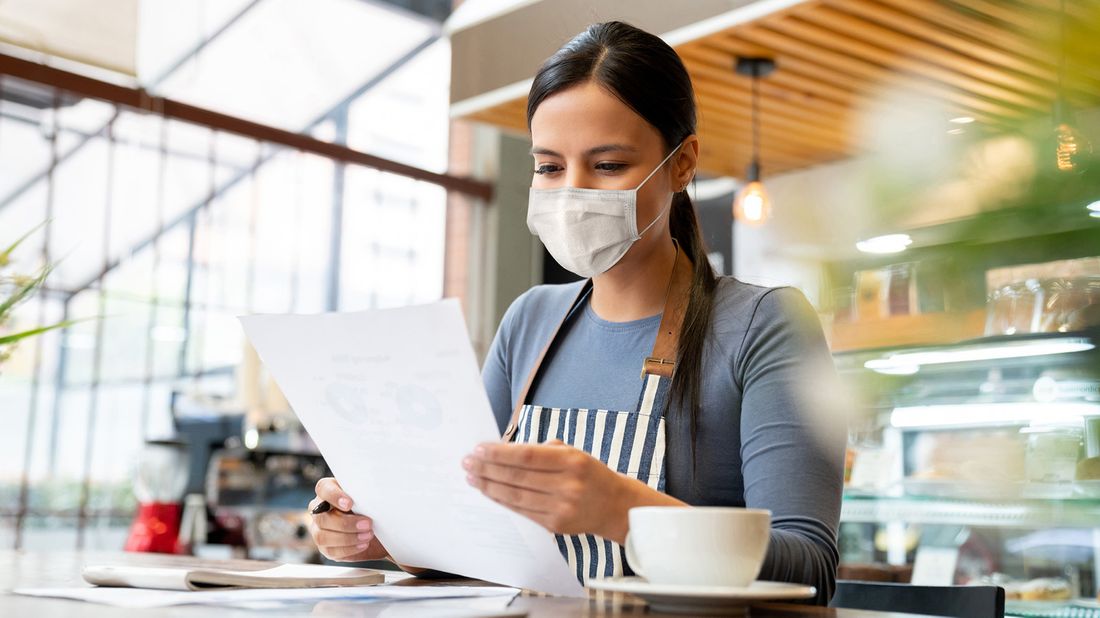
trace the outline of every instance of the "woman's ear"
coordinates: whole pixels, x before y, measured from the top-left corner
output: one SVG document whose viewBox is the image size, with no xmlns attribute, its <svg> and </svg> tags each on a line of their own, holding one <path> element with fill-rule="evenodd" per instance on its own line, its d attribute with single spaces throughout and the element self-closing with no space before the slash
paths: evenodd
<svg viewBox="0 0 1100 618">
<path fill-rule="evenodd" d="M 673 190 L 677 192 L 685 190 L 694 177 L 697 168 L 699 149 L 699 142 L 696 135 L 692 134 L 683 141 L 678 153 L 673 159 L 672 172 L 672 182 Z"/>
</svg>

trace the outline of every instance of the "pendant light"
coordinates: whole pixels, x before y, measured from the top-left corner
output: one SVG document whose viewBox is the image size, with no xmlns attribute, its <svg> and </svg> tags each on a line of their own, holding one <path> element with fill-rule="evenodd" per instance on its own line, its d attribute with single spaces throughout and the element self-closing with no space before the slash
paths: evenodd
<svg viewBox="0 0 1100 618">
<path fill-rule="evenodd" d="M 746 183 L 738 192 L 733 203 L 733 214 L 736 221 L 752 226 L 763 225 L 770 216 L 771 203 L 766 190 L 761 180 L 761 169 L 759 157 L 759 78 L 769 75 L 775 70 L 775 64 L 772 59 L 760 57 L 738 57 L 735 69 L 738 74 L 748 76 L 752 78 L 751 99 L 752 150 L 752 159 L 746 170 Z"/>
<path fill-rule="evenodd" d="M 1071 105 L 1060 95 L 1055 104 L 1054 113 L 1055 153 L 1057 169 L 1063 172 L 1081 171 L 1082 159 L 1092 150 L 1088 140 L 1081 136 L 1074 125 L 1074 115 Z"/>
<path fill-rule="evenodd" d="M 1060 57 L 1058 69 L 1058 90 L 1053 112 L 1053 119 L 1055 146 L 1055 154 L 1057 169 L 1062 172 L 1083 172 L 1084 159 L 1091 154 L 1091 145 L 1087 139 L 1080 134 L 1074 125 L 1075 121 L 1074 110 L 1065 96 L 1064 79 L 1066 68 L 1066 49 L 1067 45 L 1065 24 L 1067 17 L 1065 6 L 1065 0 L 1061 0 L 1059 17 Z"/>
</svg>

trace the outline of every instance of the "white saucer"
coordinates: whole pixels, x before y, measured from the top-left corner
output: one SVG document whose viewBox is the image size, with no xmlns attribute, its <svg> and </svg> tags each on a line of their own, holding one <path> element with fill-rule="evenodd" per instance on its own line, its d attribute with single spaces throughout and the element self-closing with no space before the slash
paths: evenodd
<svg viewBox="0 0 1100 618">
<path fill-rule="evenodd" d="M 816 595 L 816 589 L 811 586 L 769 581 L 756 581 L 746 587 L 653 584 L 640 577 L 632 576 L 591 579 L 586 583 L 591 589 L 634 594 L 642 598 L 654 611 L 703 613 L 710 614 L 744 614 L 751 603 L 763 601 L 796 600 L 810 598 Z"/>
</svg>

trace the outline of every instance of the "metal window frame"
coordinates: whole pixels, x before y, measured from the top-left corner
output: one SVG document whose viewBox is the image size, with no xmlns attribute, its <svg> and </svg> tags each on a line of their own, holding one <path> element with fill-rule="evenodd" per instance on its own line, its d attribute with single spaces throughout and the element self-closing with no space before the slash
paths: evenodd
<svg viewBox="0 0 1100 618">
<path fill-rule="evenodd" d="M 152 95 L 146 91 L 106 82 L 0 53 L 0 85 L 6 75 L 54 88 L 54 123 L 63 91 L 114 104 L 114 114 L 99 131 L 90 132 L 64 154 L 57 151 L 57 126 L 51 133 L 51 155 L 48 167 L 0 201 L 0 208 L 12 202 L 37 182 L 47 182 L 46 216 L 53 212 L 53 176 L 60 165 L 99 135 L 114 140 L 111 127 L 123 108 L 160 116 L 164 122 L 175 120 L 209 128 L 214 136 L 220 131 L 251 138 L 262 145 L 275 144 L 283 149 L 261 149 L 255 163 L 218 186 L 212 181 L 208 194 L 173 221 L 160 224 L 152 234 L 131 246 L 128 255 L 155 246 L 159 238 L 180 225 L 189 224 L 187 281 L 193 280 L 195 229 L 197 214 L 242 180 L 254 175 L 262 166 L 284 149 L 313 154 L 333 161 L 333 212 L 327 305 L 332 310 L 338 306 L 339 271 L 342 248 L 341 214 L 343 210 L 343 175 L 348 164 L 367 167 L 441 186 L 448 191 L 469 195 L 488 205 L 493 196 L 493 185 L 479 180 L 433 172 L 349 148 L 346 144 L 347 107 L 438 40 L 439 34 L 433 34 L 370 79 L 297 133 Z M 29 473 L 42 378 L 42 339 L 36 341 L 24 464 L 15 519 L 15 549 L 22 548 L 25 521 L 31 513 L 29 506 Z M 89 512 L 92 434 L 88 434 L 77 519 L 77 548 L 83 547 Z M 103 279 L 123 262 L 105 254 L 101 271 L 72 289 L 55 291 L 62 296 L 62 313 L 68 318 L 72 298 L 100 282 L 99 302 L 104 303 Z M 52 413 L 50 465 L 56 460 L 57 426 L 68 361 L 64 343 L 69 331 L 63 332 L 54 384 L 57 390 Z M 336 143 L 320 141 L 305 133 L 328 120 L 342 121 L 344 129 Z M 190 53 L 171 66 L 161 80 L 263 0 L 254 0 Z M 97 411 L 96 393 L 100 383 L 98 366 L 90 383 L 89 422 L 93 424 Z M 189 377 L 186 365 L 187 341 L 180 349 L 178 379 Z M 193 301 L 190 283 L 185 292 L 185 329 L 190 329 L 187 311 Z M 48 261 L 51 229 L 46 225 L 43 259 Z M 44 296 L 40 301 L 40 317 L 44 322 L 47 303 Z M 148 374 L 143 381 L 147 391 L 157 379 Z M 96 331 L 97 348 L 102 346 L 102 323 Z M 167 155 L 162 134 L 161 155 Z M 102 362 L 97 351 L 97 365 Z"/>
</svg>

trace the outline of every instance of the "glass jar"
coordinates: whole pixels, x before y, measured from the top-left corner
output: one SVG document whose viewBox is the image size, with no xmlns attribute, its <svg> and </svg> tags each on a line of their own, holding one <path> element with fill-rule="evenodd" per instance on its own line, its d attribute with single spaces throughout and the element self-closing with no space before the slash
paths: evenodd
<svg viewBox="0 0 1100 618">
<path fill-rule="evenodd" d="M 1076 292 L 1074 296 L 1075 301 L 1065 317 L 1064 322 L 1064 331 L 1078 331 L 1093 327 L 1100 326 L 1100 275 L 1079 278 L 1074 281 Z"/>
<path fill-rule="evenodd" d="M 854 287 L 840 287 L 833 289 L 832 294 L 834 316 L 833 318 L 835 322 L 850 322 L 854 321 L 855 291 Z"/>
<path fill-rule="evenodd" d="M 1036 307 L 1036 286 L 1030 285 L 1026 282 L 1014 282 L 1002 286 L 993 290 L 987 299 L 987 316 L 986 335 L 1012 335 L 1032 332 L 1032 323 Z"/>
<path fill-rule="evenodd" d="M 1072 483 L 1075 477 L 1077 461 L 1080 457 L 1082 441 L 1082 429 L 1078 426 L 1041 426 L 1024 428 L 1021 433 L 1027 435 L 1027 444 L 1025 458 L 1025 474 L 1028 482 L 1051 484 Z"/>
</svg>

